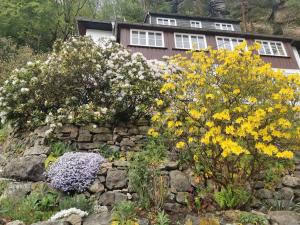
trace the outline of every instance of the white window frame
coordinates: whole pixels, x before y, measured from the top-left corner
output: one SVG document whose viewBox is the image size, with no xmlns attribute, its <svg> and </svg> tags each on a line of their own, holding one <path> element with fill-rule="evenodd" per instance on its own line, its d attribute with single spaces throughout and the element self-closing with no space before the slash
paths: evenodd
<svg viewBox="0 0 300 225">
<path fill-rule="evenodd" d="M 232 39 L 243 40 L 241 41 L 246 41 L 246 39 L 244 38 L 229 37 L 227 37 L 229 36 L 216 36 L 216 39 L 217 49 L 228 49 L 224 47 L 220 47 L 218 44 L 218 38 L 224 38 L 222 39 L 226 38 L 230 40 L 230 45 L 231 49 L 229 50 L 234 50 L 234 48 L 233 44 Z"/>
<path fill-rule="evenodd" d="M 130 32 L 130 45 L 137 46 L 151 47 L 156 48 L 163 48 L 165 47 L 164 36 L 164 32 L 160 31 L 151 30 L 135 29 L 131 29 Z M 134 31 L 139 32 L 145 32 L 146 34 L 146 45 L 136 44 L 133 43 L 132 40 L 133 35 L 132 34 Z M 151 32 L 155 34 L 158 33 L 162 35 L 162 46 L 150 45 L 149 44 L 149 40 L 148 36 L 149 32 Z M 156 40 L 155 41 L 156 43 Z"/>
<path fill-rule="evenodd" d="M 172 26 L 177 26 L 177 20 L 173 18 L 167 18 L 160 17 L 156 18 L 157 25 Z M 168 24 L 159 23 L 158 21 L 160 20 L 168 20 Z M 175 24 L 176 25 L 173 25 L 171 24 L 171 20 L 174 20 Z"/>
<path fill-rule="evenodd" d="M 192 46 L 191 36 L 203 37 L 204 42 L 205 46 L 203 49 L 194 49 L 197 50 L 203 50 L 207 49 L 207 43 L 206 36 L 204 35 L 199 34 L 183 33 L 174 33 L 174 38 L 175 48 L 178 49 L 192 50 L 193 49 Z M 178 47 L 176 43 L 176 35 L 187 35 L 189 38 L 189 42 L 190 48 Z"/>
<path fill-rule="evenodd" d="M 221 30 L 234 31 L 234 27 L 233 24 L 225 23 L 217 23 L 219 22 L 215 23 L 215 29 Z M 223 25 L 226 25 L 227 29 L 223 29 Z M 217 25 L 220 25 L 220 28 L 217 28 Z M 228 29 L 228 26 L 232 27 L 230 28 L 232 29 Z"/>
<path fill-rule="evenodd" d="M 201 21 L 191 20 L 190 22 L 190 26 L 193 28 L 202 28 L 202 22 Z M 191 25 L 194 24 L 192 23 L 199 24 L 199 26 L 195 26 Z"/>
<path fill-rule="evenodd" d="M 267 42 L 270 50 L 272 52 L 269 54 L 267 54 L 265 50 L 264 45 L 261 43 L 260 43 L 262 48 L 263 48 L 265 53 L 261 53 L 259 49 L 258 52 L 259 55 L 267 56 L 282 57 L 286 57 L 288 56 L 283 42 L 279 41 L 266 40 L 256 39 L 255 42 Z M 276 48 L 278 53 L 279 53 L 278 49 L 276 44 L 280 44 L 283 50 L 284 54 L 285 55 L 278 55 L 274 54 L 273 50 L 271 46 L 271 43 L 275 43 Z"/>
</svg>

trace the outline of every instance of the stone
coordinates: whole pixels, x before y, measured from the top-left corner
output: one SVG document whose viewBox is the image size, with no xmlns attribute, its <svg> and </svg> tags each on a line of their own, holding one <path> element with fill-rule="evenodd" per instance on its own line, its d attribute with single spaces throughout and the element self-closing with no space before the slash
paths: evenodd
<svg viewBox="0 0 300 225">
<path fill-rule="evenodd" d="M 187 215 L 185 219 L 185 224 L 198 225 L 200 224 L 200 217 L 195 216 L 191 215 Z"/>
<path fill-rule="evenodd" d="M 176 197 L 176 201 L 179 203 L 184 204 L 186 204 L 188 199 L 187 199 L 189 195 L 189 193 L 187 192 L 178 192 Z"/>
<path fill-rule="evenodd" d="M 177 213 L 181 211 L 181 205 L 177 203 L 165 203 L 164 206 L 164 210 L 168 212 Z"/>
<path fill-rule="evenodd" d="M 284 186 L 286 186 L 294 188 L 299 188 L 300 186 L 300 178 L 291 176 L 289 175 L 287 175 L 283 177 L 282 182 Z"/>
<path fill-rule="evenodd" d="M 92 193 L 101 193 L 105 191 L 105 187 L 104 186 L 99 179 L 96 179 L 89 188 L 88 190 Z"/>
<path fill-rule="evenodd" d="M 300 189 L 294 189 L 293 192 L 294 190 L 294 194 L 296 198 L 299 198 L 300 196 Z"/>
<path fill-rule="evenodd" d="M 24 183 L 18 182 L 10 182 L 12 183 L 8 183 L 7 187 L 5 189 L 2 194 L 0 199 L 11 198 L 11 197 L 16 198 L 20 198 L 20 199 L 26 196 L 31 190 L 31 182 Z"/>
<path fill-rule="evenodd" d="M 98 176 L 98 180 L 99 179 L 101 183 L 104 183 L 106 179 L 105 176 Z"/>
<path fill-rule="evenodd" d="M 47 155 L 49 154 L 51 150 L 50 147 L 45 146 L 41 145 L 34 145 L 34 146 L 29 148 L 25 150 L 24 155 L 24 156 L 33 155 Z"/>
<path fill-rule="evenodd" d="M 125 146 L 134 147 L 135 145 L 135 144 L 131 139 L 127 138 L 123 138 L 121 142 L 120 143 L 121 148 L 123 146 Z"/>
<path fill-rule="evenodd" d="M 107 127 L 103 127 L 99 126 L 101 127 L 91 125 L 87 128 L 91 133 L 98 134 L 111 134 L 112 132 L 113 131 L 109 128 Z"/>
<path fill-rule="evenodd" d="M 287 187 L 283 187 L 285 188 L 280 189 L 279 194 L 280 194 L 280 198 L 278 199 L 290 200 L 294 197 L 294 193 L 293 189 Z"/>
<path fill-rule="evenodd" d="M 260 181 L 259 181 L 255 183 L 254 186 L 255 189 L 260 189 L 264 188 L 264 182 Z"/>
<path fill-rule="evenodd" d="M 256 197 L 260 199 L 271 199 L 273 196 L 273 194 L 270 190 L 266 189 L 259 189 L 261 190 L 257 190 L 255 194 Z"/>
<path fill-rule="evenodd" d="M 57 221 L 52 222 L 48 221 L 38 222 L 30 225 L 70 225 L 69 223 L 62 220 L 59 220 Z"/>
<path fill-rule="evenodd" d="M 78 143 L 78 148 L 81 150 L 87 150 L 96 149 L 102 146 L 101 145 L 100 143 L 96 143 L 92 142 L 94 143 Z"/>
<path fill-rule="evenodd" d="M 112 141 L 113 139 L 113 135 L 111 134 L 95 134 L 93 138 L 93 141 L 96 142 L 103 142 Z"/>
<path fill-rule="evenodd" d="M 190 182 L 187 176 L 183 172 L 176 170 L 170 172 L 170 179 L 171 189 L 176 191 L 179 192 L 186 192 L 190 190 L 191 186 Z"/>
<path fill-rule="evenodd" d="M 129 167 L 129 162 L 127 161 L 121 160 L 117 160 L 119 161 L 114 161 L 113 164 L 115 167 Z"/>
<path fill-rule="evenodd" d="M 225 211 L 224 212 L 222 216 L 223 218 L 226 222 L 233 222 L 238 221 L 239 218 L 241 214 L 241 211 L 237 210 L 227 210 Z"/>
<path fill-rule="evenodd" d="M 148 219 L 146 218 L 141 218 L 143 219 L 139 219 L 138 222 L 139 225 L 150 225 L 150 223 Z"/>
<path fill-rule="evenodd" d="M 162 170 L 169 170 L 167 171 L 172 170 L 178 169 L 179 162 L 177 161 L 168 161 L 170 160 L 163 162 L 161 166 L 158 168 Z"/>
<path fill-rule="evenodd" d="M 94 204 L 93 211 L 95 213 L 104 213 L 109 211 L 107 206 L 103 206 L 96 204 L 95 206 Z"/>
<path fill-rule="evenodd" d="M 150 127 L 148 126 L 140 126 L 138 129 L 140 133 L 145 135 L 146 134 L 147 134 Z"/>
<path fill-rule="evenodd" d="M 115 127 L 113 132 L 114 134 L 118 134 L 123 136 L 126 135 L 124 136 L 128 135 L 128 128 L 124 127 Z"/>
<path fill-rule="evenodd" d="M 60 130 L 59 129 L 56 135 L 59 139 L 64 139 L 75 140 L 77 138 L 78 134 L 78 129 L 79 131 L 78 127 L 75 126 L 70 124 L 66 124 L 68 125 L 64 125 Z"/>
<path fill-rule="evenodd" d="M 64 220 L 72 225 L 81 225 L 82 223 L 82 217 L 80 215 L 76 214 L 71 214 L 71 215 L 64 219 Z"/>
<path fill-rule="evenodd" d="M 106 187 L 110 189 L 117 189 L 125 187 L 127 184 L 127 179 L 128 181 L 127 175 L 127 171 L 123 170 L 115 169 L 116 168 L 112 168 L 107 171 L 106 183 Z"/>
<path fill-rule="evenodd" d="M 90 142 L 92 140 L 92 136 L 90 132 L 89 131 L 89 130 L 82 128 L 80 128 L 79 131 L 79 135 L 77 139 L 78 142 Z"/>
<path fill-rule="evenodd" d="M 44 174 L 45 170 L 44 166 L 44 162 L 46 158 L 46 155 L 34 155 L 30 156 L 26 156 L 10 160 L 6 166 L 4 167 L 3 174 L 4 177 L 11 178 L 18 180 L 31 181 L 41 181 L 45 179 Z"/>
<path fill-rule="evenodd" d="M 112 206 L 115 202 L 115 193 L 111 191 L 109 191 L 104 193 L 100 196 L 99 201 L 99 202 L 101 205 L 108 206 Z"/>
<path fill-rule="evenodd" d="M 128 134 L 131 135 L 138 135 L 139 134 L 139 130 L 136 128 L 131 128 L 128 130 Z"/>
<path fill-rule="evenodd" d="M 17 220 L 7 223 L 7 225 L 25 225 L 25 223 L 24 222 L 19 220 Z"/>
<path fill-rule="evenodd" d="M 267 214 L 270 216 L 270 219 L 273 224 L 277 223 L 279 225 L 299 225 L 300 218 L 300 214 L 296 212 L 290 211 L 271 211 Z"/>
<path fill-rule="evenodd" d="M 294 176 L 298 178 L 300 178 L 300 171 L 294 171 Z"/>
<path fill-rule="evenodd" d="M 123 193 L 119 192 L 115 192 L 115 202 L 114 200 L 115 204 L 126 200 L 128 199 L 127 195 Z"/>
<path fill-rule="evenodd" d="M 39 127 L 34 130 L 34 134 L 38 135 L 36 136 L 39 137 L 43 138 L 47 137 L 47 131 L 51 128 L 48 126 L 41 126 Z"/>
<path fill-rule="evenodd" d="M 92 214 L 83 219 L 83 225 L 110 225 L 112 221 L 111 217 L 111 213 L 107 212 L 103 213 L 95 214 Z"/>
</svg>

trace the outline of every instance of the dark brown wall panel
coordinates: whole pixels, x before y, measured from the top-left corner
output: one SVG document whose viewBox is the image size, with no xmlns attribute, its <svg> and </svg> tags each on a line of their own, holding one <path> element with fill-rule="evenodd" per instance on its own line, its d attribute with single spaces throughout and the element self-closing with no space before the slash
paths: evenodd
<svg viewBox="0 0 300 225">
<path fill-rule="evenodd" d="M 142 47 L 136 46 L 130 46 L 130 30 L 126 28 L 122 28 L 120 31 L 120 43 L 129 49 L 133 52 L 140 52 L 148 59 L 160 59 L 164 56 L 170 56 L 186 52 L 183 50 L 175 49 L 174 37 L 174 33 L 170 32 L 164 31 L 165 48 Z M 299 67 L 296 60 L 292 49 L 291 44 L 286 42 L 284 45 L 287 52 L 288 57 L 283 57 L 261 56 L 261 57 L 266 63 L 271 63 L 273 68 L 294 69 L 299 69 Z M 211 35 L 206 35 L 207 44 L 214 49 L 218 48 L 217 47 L 216 40 L 215 36 Z M 254 39 L 247 39 L 248 46 L 254 43 Z"/>
</svg>

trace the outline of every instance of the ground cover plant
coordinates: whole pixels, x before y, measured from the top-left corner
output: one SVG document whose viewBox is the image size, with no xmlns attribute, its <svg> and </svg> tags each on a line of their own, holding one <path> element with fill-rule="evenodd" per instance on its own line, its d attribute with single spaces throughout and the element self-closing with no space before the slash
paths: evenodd
<svg viewBox="0 0 300 225">
<path fill-rule="evenodd" d="M 245 43 L 237 47 L 234 51 L 209 49 L 208 52 L 190 51 L 187 56 L 179 55 L 169 59 L 174 68 L 172 73 L 164 75 L 164 83 L 160 91 L 163 97 L 157 101 L 158 111 L 152 118 L 153 126 L 149 131 L 149 135 L 156 137 L 162 134 L 167 134 L 174 143 L 178 151 L 186 155 L 184 159 L 193 166 L 195 175 L 211 180 L 215 183 L 217 191 L 221 191 L 223 198 L 229 198 L 234 192 L 228 195 L 229 187 L 238 190 L 247 190 L 251 196 L 255 181 L 261 177 L 263 171 L 276 165 L 279 160 L 288 160 L 293 158 L 293 151 L 297 150 L 300 138 L 299 120 L 297 116 L 300 111 L 299 101 L 300 79 L 298 74 L 286 76 L 280 71 L 272 70 L 271 65 L 263 62 L 255 52 L 259 49 L 259 45 L 247 46 Z M 236 203 L 233 203 L 224 207 L 236 208 Z M 245 205 L 248 198 L 244 198 Z M 226 196 L 224 190 L 228 190 Z"/>
<path fill-rule="evenodd" d="M 161 82 L 161 63 L 148 61 L 139 53 L 132 54 L 126 49 L 117 43 L 109 41 L 104 41 L 98 44 L 87 38 L 77 37 L 65 42 L 57 42 L 53 50 L 45 61 L 28 62 L 24 68 L 14 70 L 10 77 L 6 80 L 0 89 L 0 114 L 2 122 L 11 121 L 12 125 L 24 128 L 31 128 L 42 125 L 47 124 L 54 128 L 65 123 L 82 124 L 92 122 L 97 122 L 134 119 L 149 113 L 155 99 L 159 94 L 159 89 Z"/>
</svg>

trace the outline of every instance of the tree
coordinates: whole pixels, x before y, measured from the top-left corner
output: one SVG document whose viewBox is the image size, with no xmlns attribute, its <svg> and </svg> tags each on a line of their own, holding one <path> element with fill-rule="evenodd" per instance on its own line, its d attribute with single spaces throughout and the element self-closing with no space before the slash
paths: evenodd
<svg viewBox="0 0 300 225">
<path fill-rule="evenodd" d="M 259 50 L 257 45 L 246 47 L 245 43 L 233 51 L 209 49 L 208 53 L 204 52 L 190 52 L 187 56 L 178 55 L 169 60 L 174 72 L 164 76 L 165 82 L 160 91 L 164 97 L 157 101 L 158 111 L 152 118 L 153 128 L 149 130 L 149 134 L 155 137 L 163 133 L 171 139 L 178 150 L 189 156 L 189 164 L 194 166 L 195 174 L 212 179 L 218 187 L 228 188 L 232 186 L 253 187 L 256 180 L 260 178 L 262 171 L 283 159 L 292 159 L 293 151 L 297 150 L 300 142 L 299 114 L 300 110 L 300 78 L 298 74 L 286 76 L 280 71 L 273 71 L 270 64 L 266 64 L 253 52 Z"/>
</svg>

